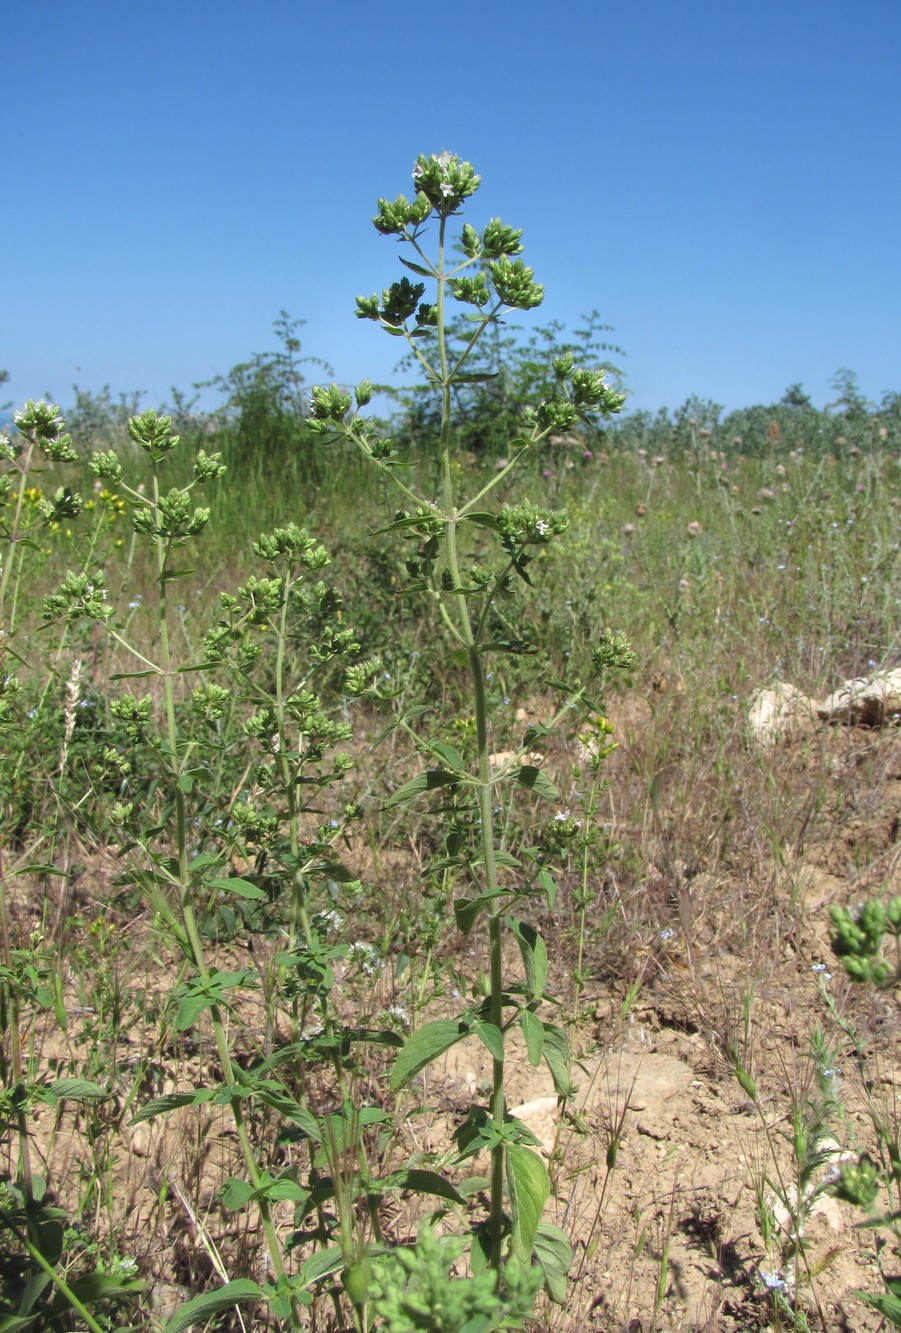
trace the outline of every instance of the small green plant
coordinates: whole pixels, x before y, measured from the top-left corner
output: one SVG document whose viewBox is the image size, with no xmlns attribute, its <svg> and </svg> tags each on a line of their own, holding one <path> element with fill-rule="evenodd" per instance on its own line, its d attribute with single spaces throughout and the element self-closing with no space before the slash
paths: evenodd
<svg viewBox="0 0 901 1333">
<path fill-rule="evenodd" d="M 859 1297 L 879 1312 L 893 1327 L 901 1328 L 901 1128 L 896 1107 L 889 1109 L 880 1106 L 869 1080 L 865 1082 L 867 1108 L 876 1136 L 877 1152 L 875 1158 L 868 1153 L 859 1154 L 856 1160 L 843 1162 L 831 1190 L 837 1198 L 865 1210 L 869 1218 L 862 1225 L 875 1231 L 878 1266 L 885 1289 L 881 1292 L 858 1292 Z M 831 945 L 852 982 L 886 989 L 897 984 L 901 971 L 898 945 L 901 934 L 901 895 L 887 900 L 871 899 L 854 912 L 833 904 L 829 912 L 835 930 Z M 863 1043 L 847 1022 L 839 1018 L 831 1001 L 830 1007 L 846 1036 L 853 1038 L 859 1063 L 865 1062 Z M 894 937 L 894 961 L 889 962 L 880 954 L 884 936 Z M 893 1257 L 895 1272 L 887 1271 L 888 1254 Z M 888 1200 L 880 1205 L 879 1200 L 885 1194 Z"/>
<path fill-rule="evenodd" d="M 870 982 L 881 988 L 891 988 L 901 977 L 901 895 L 896 895 L 886 902 L 881 899 L 870 899 L 855 912 L 835 904 L 830 907 L 830 917 L 834 930 L 832 945 L 850 979 L 858 983 Z M 882 951 L 886 936 L 894 940 L 893 949 L 894 957 L 890 960 L 884 957 Z"/>
</svg>

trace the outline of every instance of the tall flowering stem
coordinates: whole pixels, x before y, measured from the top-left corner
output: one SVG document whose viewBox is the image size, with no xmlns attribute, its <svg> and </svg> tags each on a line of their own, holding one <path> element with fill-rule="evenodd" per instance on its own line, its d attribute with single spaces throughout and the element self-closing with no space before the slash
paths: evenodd
<svg viewBox="0 0 901 1333">
<path fill-rule="evenodd" d="M 486 511 L 482 506 L 520 459 L 553 432 L 571 429 L 585 413 L 607 415 L 620 409 L 625 399 L 608 385 L 601 370 L 577 369 L 568 355 L 554 362 L 558 392 L 522 415 L 522 430 L 510 444 L 510 462 L 468 500 L 459 499 L 455 484 L 452 388 L 482 377 L 467 373 L 466 364 L 484 333 L 511 310 L 529 311 L 541 304 L 544 289 L 520 258 L 522 232 L 492 218 L 480 233 L 467 221 L 458 236 L 462 259 L 450 254 L 449 224 L 481 183 L 472 166 L 449 153 L 418 157 L 413 173 L 415 197 L 379 200 L 374 227 L 410 248 L 416 256 L 400 260 L 412 275 L 369 297 L 358 297 L 356 313 L 406 341 L 440 400 L 440 499 L 422 497 L 405 478 L 394 442 L 380 436 L 375 422 L 361 415 L 374 393 L 366 380 L 352 394 L 335 385 L 312 390 L 311 426 L 322 435 L 347 439 L 396 486 L 404 506 L 386 530 L 419 540 L 417 558 L 406 561 L 412 588 L 431 597 L 461 661 L 467 665 L 476 736 L 476 756 L 469 765 L 452 746 L 416 734 L 407 718 L 402 720 L 430 767 L 390 795 L 385 808 L 396 807 L 437 787 L 447 787 L 475 806 L 477 843 L 468 854 L 448 859 L 471 883 L 455 904 L 456 924 L 467 933 L 484 917 L 490 962 L 488 993 L 456 1021 L 426 1023 L 410 1037 L 397 1058 L 391 1082 L 398 1090 L 456 1041 L 476 1034 L 492 1055 L 492 1089 L 488 1110 L 475 1108 L 457 1138 L 461 1160 L 487 1148 L 491 1158 L 490 1209 L 486 1224 L 474 1229 L 473 1265 L 488 1263 L 498 1272 L 510 1261 L 530 1265 L 549 1185 L 543 1161 L 531 1150 L 529 1134 L 508 1114 L 505 1092 L 506 1049 L 511 1028 L 521 1027 L 533 1063 L 546 1059 L 561 1097 L 570 1093 L 563 1033 L 538 1017 L 546 981 L 546 949 L 537 932 L 511 911 L 535 886 L 501 881 L 524 867 L 503 850 L 493 811 L 499 786 L 519 784 L 536 796 L 554 799 L 557 793 L 547 775 L 521 759 L 535 735 L 524 736 L 516 760 L 492 770 L 484 657 L 488 651 L 535 651 L 532 645 L 504 642 L 491 614 L 498 595 L 509 593 L 516 576 L 530 583 L 531 548 L 546 546 L 566 530 L 568 516 L 527 503 Z M 508 927 L 523 953 L 528 981 L 523 998 L 504 986 L 503 942 Z M 473 559 L 467 538 L 473 526 L 498 538 L 499 556 L 489 568 Z M 349 692 L 379 696 L 377 660 L 348 672 Z M 448 302 L 463 306 L 472 331 L 459 343 L 449 336 Z M 551 904 L 556 888 L 548 874 L 538 886 Z M 430 254 L 425 244 L 427 230 L 437 228 L 437 251 Z M 575 686 L 560 715 L 584 696 L 584 687 Z M 424 301 L 427 285 L 434 288 L 434 299 Z"/>
</svg>

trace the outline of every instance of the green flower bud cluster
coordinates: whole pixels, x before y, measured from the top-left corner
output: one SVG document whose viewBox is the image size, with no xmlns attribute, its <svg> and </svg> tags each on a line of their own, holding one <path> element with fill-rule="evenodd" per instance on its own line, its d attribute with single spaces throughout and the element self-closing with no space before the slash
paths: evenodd
<svg viewBox="0 0 901 1333">
<path fill-rule="evenodd" d="M 544 295 L 544 285 L 534 281 L 533 270 L 519 259 L 511 260 L 504 257 L 489 263 L 488 268 L 498 298 L 504 305 L 521 310 L 533 309 L 542 303 Z"/>
<path fill-rule="evenodd" d="M 532 1308 L 543 1279 L 541 1268 L 526 1266 L 513 1257 L 505 1263 L 501 1290 L 493 1268 L 465 1278 L 450 1275 L 453 1264 L 462 1256 L 464 1241 L 459 1237 L 437 1237 L 428 1224 L 422 1224 L 414 1247 L 394 1250 L 379 1262 L 368 1267 L 365 1297 L 390 1333 L 456 1333 L 465 1328 L 484 1330 L 519 1326 Z"/>
<path fill-rule="evenodd" d="M 113 824 L 121 828 L 127 825 L 133 813 L 134 807 L 133 802 L 125 802 L 115 801 L 110 809 L 110 817 Z"/>
<path fill-rule="evenodd" d="M 145 413 L 131 418 L 128 423 L 129 435 L 151 458 L 155 462 L 159 462 L 179 444 L 180 437 L 171 433 L 172 418 L 168 416 L 159 417 L 154 409 L 148 409 Z"/>
<path fill-rule="evenodd" d="M 405 234 L 411 226 L 414 231 L 430 216 L 432 209 L 431 201 L 423 194 L 418 194 L 411 204 L 402 193 L 392 202 L 380 197 L 377 202 L 378 215 L 372 219 L 373 224 L 382 235 Z"/>
<path fill-rule="evenodd" d="M 64 423 L 59 406 L 29 399 L 22 410 L 14 414 L 14 423 L 20 435 L 38 446 L 49 460 L 56 462 L 74 462 L 79 457 L 71 445 L 71 438 L 64 430 Z M 21 447 L 12 441 L 6 448 L 16 456 L 21 452 Z"/>
<path fill-rule="evenodd" d="M 499 218 L 492 218 L 486 226 L 483 232 L 481 244 L 481 254 L 488 259 L 499 259 L 506 256 L 515 256 L 521 254 L 524 248 L 521 242 L 523 233 L 521 229 L 512 228 L 502 223 Z"/>
<path fill-rule="evenodd" d="M 291 593 L 296 597 L 298 608 L 303 610 L 312 618 L 323 624 L 327 619 L 333 619 L 342 611 L 343 603 L 341 595 L 320 580 L 314 587 L 307 589 L 294 588 Z"/>
<path fill-rule="evenodd" d="M 550 431 L 557 432 L 564 432 L 574 426 L 578 420 L 578 413 L 575 407 L 568 401 L 562 398 L 548 400 L 540 402 L 535 409 L 527 409 L 525 415 L 527 421 L 534 421 L 543 433 Z"/>
<path fill-rule="evenodd" d="M 133 517 L 133 525 L 136 532 L 152 536 L 158 540 L 178 540 L 199 534 L 209 521 L 210 508 L 194 508 L 188 489 L 173 488 L 168 495 L 160 499 L 158 506 L 146 504 L 135 510 Z"/>
<path fill-rule="evenodd" d="M 324 750 L 349 739 L 352 733 L 350 725 L 330 718 L 322 708 L 319 698 L 313 692 L 302 690 L 287 698 L 284 705 L 285 716 L 296 726 L 304 746 L 303 750 L 294 754 L 292 758 L 305 761 L 321 759 Z M 270 753 L 278 752 L 278 714 L 272 706 L 265 706 L 255 711 L 244 723 L 244 732 L 255 739 Z"/>
<path fill-rule="evenodd" d="M 491 295 L 487 285 L 485 275 L 481 273 L 473 277 L 465 277 L 450 279 L 448 284 L 454 297 L 460 302 L 481 307 L 488 303 Z"/>
<path fill-rule="evenodd" d="M 92 575 L 86 573 L 76 574 L 69 570 L 59 592 L 45 596 L 43 600 L 43 614 L 47 621 L 63 619 L 69 624 L 82 619 L 105 621 L 111 617 L 113 608 L 108 604 L 107 593 L 102 574 L 98 572 Z"/>
<path fill-rule="evenodd" d="M 522 230 L 512 228 L 503 224 L 499 218 L 493 218 L 486 226 L 481 237 L 473 226 L 469 223 L 464 224 L 461 235 L 461 248 L 468 258 L 498 259 L 504 256 L 514 256 L 522 253 L 524 248 L 521 242 Z"/>
<path fill-rule="evenodd" d="M 406 320 L 415 314 L 421 298 L 425 291 L 425 283 L 412 283 L 404 276 L 382 292 L 382 301 L 381 318 L 384 323 L 394 327 L 401 327 Z"/>
<path fill-rule="evenodd" d="M 535 410 L 526 410 L 527 419 L 537 424 L 542 432 L 564 432 L 572 428 L 580 418 L 589 413 L 607 417 L 622 410 L 627 396 L 615 390 L 606 382 L 603 370 L 591 370 L 575 367 L 573 354 L 567 353 L 553 361 L 553 367 L 556 378 L 562 384 L 561 393 L 567 395 L 541 402 Z"/>
<path fill-rule="evenodd" d="M 119 785 L 130 776 L 133 770 L 130 760 L 116 748 L 112 746 L 104 746 L 102 753 L 103 764 L 112 781 Z"/>
<path fill-rule="evenodd" d="M 80 495 L 74 492 L 68 487 L 60 487 L 55 492 L 51 500 L 42 499 L 38 504 L 38 511 L 45 520 L 56 521 L 77 517 L 83 509 L 83 501 Z"/>
<path fill-rule="evenodd" d="M 625 394 L 616 392 L 607 384 L 602 370 L 575 369 L 571 374 L 572 400 L 577 408 L 589 409 L 593 411 L 599 411 L 606 415 L 620 411 L 625 403 Z"/>
<path fill-rule="evenodd" d="M 221 720 L 224 715 L 230 696 L 229 691 L 223 687 L 210 683 L 196 687 L 192 692 L 191 699 L 192 708 L 205 722 L 212 723 Z"/>
<path fill-rule="evenodd" d="M 604 676 L 612 670 L 629 670 L 637 664 L 637 656 L 622 633 L 605 628 L 598 643 L 592 653 L 592 661 L 595 671 Z"/>
<path fill-rule="evenodd" d="M 470 163 L 461 161 L 457 155 L 445 151 L 436 155 L 419 154 L 413 169 L 413 180 L 417 193 L 417 198 L 423 197 L 437 213 L 447 215 L 454 213 L 466 198 L 472 195 L 479 187 L 481 180 Z"/>
<path fill-rule="evenodd" d="M 326 714 L 317 695 L 308 691 L 299 691 L 296 695 L 289 697 L 285 705 L 286 715 L 297 725 L 306 747 L 305 758 L 321 758 L 323 749 L 351 739 L 352 729 L 349 723 L 337 721 Z M 352 766 L 351 760 L 347 767 Z"/>
<path fill-rule="evenodd" d="M 312 659 L 317 662 L 324 663 L 336 657 L 349 656 L 359 651 L 360 645 L 351 629 L 338 629 L 328 624 L 320 628 L 317 642 L 310 644 L 309 651 Z"/>
<path fill-rule="evenodd" d="M 245 584 L 238 588 L 238 599 L 223 595 L 222 602 L 225 609 L 231 611 L 237 609 L 239 600 L 245 604 L 244 617 L 247 624 L 264 627 L 280 613 L 284 595 L 284 580 L 280 578 L 259 578 L 251 575 Z"/>
<path fill-rule="evenodd" d="M 512 545 L 520 547 L 530 544 L 548 544 L 554 537 L 563 533 L 569 525 L 568 511 L 554 511 L 541 508 L 527 501 L 517 505 L 505 504 L 498 515 L 498 521 L 507 549 Z"/>
<path fill-rule="evenodd" d="M 211 663 L 221 663 L 233 649 L 235 664 L 238 670 L 247 672 L 262 653 L 262 646 L 249 640 L 243 636 L 241 629 L 227 624 L 220 623 L 208 631 L 203 641 L 205 659 Z"/>
<path fill-rule="evenodd" d="M 267 752 L 277 753 L 279 741 L 278 730 L 278 714 L 272 706 L 265 706 L 256 710 L 244 721 L 243 728 L 245 734 L 259 742 Z"/>
<path fill-rule="evenodd" d="M 134 742 L 142 739 L 151 717 L 152 703 L 152 697 L 148 695 L 139 700 L 135 695 L 126 692 L 119 700 L 111 700 L 110 707 L 113 716 L 124 723 L 127 736 Z"/>
<path fill-rule="evenodd" d="M 314 389 L 312 395 L 320 395 L 317 401 L 321 416 L 313 416 L 308 423 L 313 432 L 326 436 L 342 437 L 357 445 L 365 455 L 386 465 L 396 460 L 397 452 L 391 440 L 379 437 L 375 426 L 372 422 L 356 415 L 348 422 L 344 418 L 351 402 L 347 395 L 347 404 L 342 411 L 342 400 L 333 396 L 330 403 L 322 396 L 342 392 L 333 385 L 330 390 Z M 363 392 L 363 401 L 367 401 L 366 390 L 372 388 L 368 381 L 364 381 L 354 393 Z M 358 406 L 362 404 L 358 396 Z"/>
<path fill-rule="evenodd" d="M 96 451 L 89 461 L 89 469 L 95 477 L 117 484 L 121 481 L 123 473 L 122 465 L 115 451 Z"/>
<path fill-rule="evenodd" d="M 868 1154 L 862 1154 L 856 1163 L 847 1162 L 841 1163 L 839 1179 L 830 1187 L 829 1192 L 837 1198 L 856 1206 L 868 1208 L 872 1206 L 878 1194 L 881 1182 L 877 1167 Z"/>
<path fill-rule="evenodd" d="M 264 812 L 254 801 L 236 802 L 231 811 L 232 819 L 244 840 L 260 844 L 267 844 L 275 838 L 279 830 L 279 821 L 277 815 Z"/>
<path fill-rule="evenodd" d="M 255 554 L 270 563 L 286 558 L 292 561 L 299 560 L 307 569 L 314 570 L 319 569 L 330 563 L 330 558 L 324 547 L 308 534 L 306 530 L 292 523 L 285 528 L 279 528 L 270 534 L 262 534 L 252 548 Z"/>
<path fill-rule="evenodd" d="M 226 473 L 227 467 L 221 460 L 221 453 L 217 452 L 208 456 L 204 450 L 200 449 L 196 458 L 193 469 L 195 482 L 201 485 L 220 478 Z"/>
<path fill-rule="evenodd" d="M 417 328 L 413 336 L 421 335 L 436 323 L 437 311 L 435 306 L 420 302 L 425 290 L 424 283 L 412 283 L 405 276 L 382 291 L 381 299 L 375 293 L 368 297 L 356 297 L 356 314 L 358 318 L 370 319 L 380 323 L 388 331 L 402 336 L 406 321 L 414 315 Z"/>
<path fill-rule="evenodd" d="M 381 673 L 382 662 L 380 657 L 375 656 L 367 660 L 347 667 L 345 674 L 345 692 L 352 697 L 359 697 L 365 694 L 378 695 L 377 681 Z"/>
<path fill-rule="evenodd" d="M 491 570 L 478 563 L 473 563 L 469 569 L 469 578 L 472 589 L 482 593 L 489 591 L 495 585 L 495 577 Z M 509 580 L 504 580 L 505 586 L 498 591 L 508 591 L 510 586 Z"/>
<path fill-rule="evenodd" d="M 311 393 L 310 411 L 313 425 L 318 422 L 334 424 L 342 421 L 351 407 L 351 396 L 340 388 L 336 383 L 328 387 L 314 386 Z"/>
<path fill-rule="evenodd" d="M 604 716 L 600 715 L 593 718 L 590 725 L 578 737 L 588 753 L 588 766 L 591 772 L 598 773 L 607 757 L 618 748 L 618 742 L 610 740 L 615 730 L 615 725 Z"/>
<path fill-rule="evenodd" d="M 832 949 L 842 960 L 847 975 L 855 982 L 870 982 L 881 987 L 889 983 L 894 975 L 891 967 L 880 954 L 884 936 L 888 933 L 898 938 L 901 934 L 901 895 L 892 898 L 886 903 L 879 899 L 870 900 L 857 912 L 852 914 L 847 908 L 832 904 L 829 913 L 835 932 L 832 939 Z"/>
</svg>

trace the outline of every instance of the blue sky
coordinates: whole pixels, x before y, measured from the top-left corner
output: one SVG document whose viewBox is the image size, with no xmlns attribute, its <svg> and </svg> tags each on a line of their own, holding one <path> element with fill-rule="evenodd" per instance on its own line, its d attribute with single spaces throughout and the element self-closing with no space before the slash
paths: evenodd
<svg viewBox="0 0 901 1333">
<path fill-rule="evenodd" d="M 304 321 L 304 351 L 330 360 L 341 382 L 390 378 L 399 344 L 353 314 L 354 296 L 381 288 L 399 276 L 396 251 L 370 224 L 376 198 L 408 191 L 415 154 L 449 149 L 472 161 L 484 180 L 466 215 L 478 226 L 493 215 L 524 229 L 525 257 L 548 292 L 543 307 L 519 321 L 577 325 L 581 314 L 597 308 L 622 347 L 632 407 L 676 406 L 693 393 L 731 407 L 776 400 L 797 380 L 820 406 L 830 400 L 829 378 L 840 366 L 854 368 L 868 397 L 901 388 L 901 172 L 901 3 L 897 0 L 625 0 L 519 0 L 519 4 L 389 5 L 340 0 L 324 5 L 298 0 L 130 0 L 4 0 L 0 29 L 7 73 L 0 140 L 5 189 L 0 231 L 5 306 L 0 361 L 12 376 L 0 399 L 45 395 L 71 403 L 73 388 L 146 391 L 152 405 L 274 345 L 272 322 L 282 308 Z"/>
</svg>

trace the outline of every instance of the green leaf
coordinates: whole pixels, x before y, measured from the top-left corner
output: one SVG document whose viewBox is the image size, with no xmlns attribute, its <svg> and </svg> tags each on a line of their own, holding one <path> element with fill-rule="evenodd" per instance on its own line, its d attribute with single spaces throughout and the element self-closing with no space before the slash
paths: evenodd
<svg viewBox="0 0 901 1333">
<path fill-rule="evenodd" d="M 486 1022 L 478 1021 L 474 1026 L 475 1033 L 495 1060 L 504 1061 L 504 1047 L 503 1034 L 497 1026 Z"/>
<path fill-rule="evenodd" d="M 424 792 L 445 786 L 458 784 L 460 779 L 457 774 L 441 769 L 427 771 L 400 786 L 385 803 L 382 808 L 386 810 L 408 802 Z"/>
<path fill-rule="evenodd" d="M 471 930 L 473 925 L 488 903 L 504 895 L 507 891 L 503 889 L 496 889 L 492 891 L 481 894 L 473 898 L 461 898 L 454 901 L 454 910 L 457 927 L 464 934 L 468 934 Z"/>
<path fill-rule="evenodd" d="M 46 1100 L 53 1102 L 64 1099 L 81 1102 L 105 1100 L 110 1096 L 107 1090 L 95 1083 L 75 1077 L 58 1079 L 46 1089 L 45 1096 Z"/>
<path fill-rule="evenodd" d="M 496 515 L 488 511 L 474 511 L 466 513 L 462 516 L 461 521 L 468 521 L 480 526 L 496 531 L 501 531 L 502 527 Z"/>
<path fill-rule="evenodd" d="M 200 871 L 211 866 L 219 866 L 222 858 L 218 855 L 209 853 L 201 853 L 194 858 L 190 863 L 188 867 L 188 874 L 191 879 L 195 879 Z"/>
<path fill-rule="evenodd" d="M 19 1316 L 11 1315 L 0 1318 L 0 1333 L 16 1333 L 20 1330 L 28 1329 L 33 1327 L 39 1315 L 37 1313 L 30 1315 Z"/>
<path fill-rule="evenodd" d="M 81 1302 L 88 1305 L 104 1300 L 116 1300 L 139 1294 L 147 1289 L 147 1284 L 139 1280 L 131 1280 L 110 1274 L 98 1272 L 91 1272 L 75 1279 L 69 1283 L 70 1289 Z M 53 1308 L 68 1312 L 72 1308 L 64 1293 L 58 1292 L 53 1302 Z"/>
<path fill-rule="evenodd" d="M 518 940 L 525 969 L 529 1000 L 536 1000 L 542 998 L 548 970 L 548 956 L 546 944 L 541 935 L 530 924 L 512 917 L 507 917 L 507 923 Z"/>
<path fill-rule="evenodd" d="M 166 1094 L 149 1102 L 130 1120 L 129 1124 L 133 1126 L 186 1106 L 202 1104 L 213 1099 L 216 1093 L 216 1089 L 208 1088 L 201 1088 L 191 1092 Z"/>
<path fill-rule="evenodd" d="M 395 1172 L 380 1183 L 389 1188 L 436 1196 L 458 1204 L 466 1202 L 451 1183 L 437 1173 L 430 1170 L 412 1168 Z"/>
<path fill-rule="evenodd" d="M 434 278 L 435 274 L 433 271 L 412 261 L 399 257 L 402 264 L 409 269 L 418 275 L 428 278 Z"/>
<path fill-rule="evenodd" d="M 263 1299 L 264 1293 L 257 1283 L 247 1279 L 235 1279 L 218 1288 L 195 1297 L 182 1306 L 164 1326 L 163 1333 L 179 1333 L 200 1323 L 205 1323 L 214 1315 L 244 1301 Z"/>
<path fill-rule="evenodd" d="M 453 904 L 456 926 L 465 935 L 469 934 L 475 922 L 485 906 L 484 894 L 473 899 L 463 898 L 455 900 Z"/>
<path fill-rule="evenodd" d="M 352 883 L 359 879 L 357 875 L 339 863 L 335 862 L 322 862 L 311 867 L 311 873 L 321 874 L 338 883 Z"/>
<path fill-rule="evenodd" d="M 316 1252 L 305 1261 L 299 1276 L 299 1286 L 307 1287 L 320 1280 L 341 1271 L 344 1267 L 344 1258 L 340 1248 L 334 1247 Z"/>
<path fill-rule="evenodd" d="M 526 1043 L 529 1061 L 533 1067 L 538 1067 L 541 1060 L 544 1043 L 544 1026 L 542 1022 L 535 1014 L 528 1010 L 524 1010 L 521 1015 L 520 1022 Z"/>
<path fill-rule="evenodd" d="M 460 772 L 465 772 L 465 763 L 461 755 L 453 746 L 443 742 L 435 742 L 430 745 L 430 750 L 436 754 L 451 769 Z"/>
<path fill-rule="evenodd" d="M 574 1089 L 570 1074 L 570 1055 L 568 1039 L 565 1031 L 554 1025 L 545 1022 L 544 1027 L 544 1042 L 542 1054 L 552 1078 L 556 1092 L 563 1097 L 573 1096 Z"/>
<path fill-rule="evenodd" d="M 243 879 L 235 877 L 221 877 L 204 881 L 206 887 L 218 889 L 235 894 L 245 899 L 264 899 L 268 896 L 265 891 L 257 885 Z"/>
<path fill-rule="evenodd" d="M 533 1246 L 533 1254 L 545 1275 L 545 1288 L 551 1300 L 558 1305 L 565 1305 L 568 1289 L 568 1274 L 572 1266 L 574 1256 L 571 1243 L 564 1232 L 552 1224 L 543 1222 L 538 1225 Z"/>
<path fill-rule="evenodd" d="M 286 1092 L 282 1093 L 263 1087 L 253 1089 L 256 1097 L 299 1128 L 307 1137 L 316 1142 L 321 1142 L 322 1134 L 320 1124 L 314 1115 L 298 1103 Z"/>
<path fill-rule="evenodd" d="M 532 1250 L 541 1216 L 550 1191 L 547 1170 L 542 1160 L 528 1148 L 518 1144 L 508 1144 L 506 1150 L 507 1173 L 513 1218 L 512 1235 L 513 1251 L 525 1265 L 531 1262 Z"/>
<path fill-rule="evenodd" d="M 545 866 L 539 870 L 537 878 L 539 884 L 544 891 L 549 910 L 553 910 L 556 901 L 557 891 L 557 885 L 551 873 Z"/>
<path fill-rule="evenodd" d="M 901 1328 L 901 1300 L 894 1296 L 887 1293 L 868 1293 L 856 1289 L 853 1294 L 877 1310 L 884 1318 L 889 1320 L 895 1328 Z"/>
<path fill-rule="evenodd" d="M 470 1249 L 470 1261 L 473 1273 L 477 1274 L 485 1271 L 491 1262 L 492 1256 L 492 1242 L 487 1227 L 481 1227 L 474 1233 Z"/>
<path fill-rule="evenodd" d="M 532 765 L 523 765 L 516 771 L 516 778 L 519 783 L 532 791 L 537 795 L 550 800 L 560 800 L 560 794 L 553 783 L 542 770 Z"/>
<path fill-rule="evenodd" d="M 392 1091 L 397 1091 L 411 1080 L 421 1070 L 458 1042 L 470 1035 L 470 1028 L 465 1022 L 454 1020 L 437 1020 L 424 1025 L 408 1038 L 398 1055 L 393 1068 L 390 1082 Z"/>
<path fill-rule="evenodd" d="M 483 654 L 490 651 L 506 653 L 519 656 L 524 655 L 536 655 L 539 651 L 537 645 L 530 640 L 516 639 L 499 640 L 484 644 L 480 649 Z"/>
<path fill-rule="evenodd" d="M 230 1176 L 225 1182 L 220 1191 L 220 1198 L 223 1205 L 231 1211 L 236 1211 L 245 1206 L 252 1197 L 254 1192 L 253 1187 L 250 1182 Z"/>
<path fill-rule="evenodd" d="M 190 993 L 181 997 L 176 1015 L 175 1026 L 178 1031 L 186 1031 L 192 1027 L 201 1013 L 208 1007 L 217 1002 L 218 997 L 214 998 L 208 994 Z"/>
</svg>

